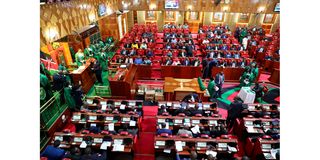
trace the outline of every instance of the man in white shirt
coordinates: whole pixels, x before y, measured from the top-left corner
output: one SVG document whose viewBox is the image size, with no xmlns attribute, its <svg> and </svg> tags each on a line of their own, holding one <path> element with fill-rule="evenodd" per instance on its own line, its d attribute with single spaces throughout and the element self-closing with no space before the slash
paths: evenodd
<svg viewBox="0 0 320 160">
<path fill-rule="evenodd" d="M 245 36 L 242 40 L 242 44 L 244 48 L 244 50 L 246 50 L 248 42 L 248 38 L 246 37 Z"/>
</svg>

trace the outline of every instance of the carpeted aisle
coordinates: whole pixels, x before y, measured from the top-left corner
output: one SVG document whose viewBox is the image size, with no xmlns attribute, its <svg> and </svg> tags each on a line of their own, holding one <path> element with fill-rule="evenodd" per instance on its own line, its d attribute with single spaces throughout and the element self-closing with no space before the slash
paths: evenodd
<svg viewBox="0 0 320 160">
<path fill-rule="evenodd" d="M 134 147 L 135 151 L 134 154 L 134 160 L 154 160 L 155 158 L 154 153 L 155 155 L 154 144 L 154 140 L 156 129 L 156 117 L 158 110 L 158 106 L 143 106 L 142 111 L 143 109 L 143 118 L 141 124 L 141 130 L 137 142 Z"/>
</svg>

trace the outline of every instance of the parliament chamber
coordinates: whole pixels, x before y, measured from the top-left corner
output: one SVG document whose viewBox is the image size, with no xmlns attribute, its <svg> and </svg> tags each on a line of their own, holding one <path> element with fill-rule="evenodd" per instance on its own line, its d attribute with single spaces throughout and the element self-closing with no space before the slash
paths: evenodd
<svg viewBox="0 0 320 160">
<path fill-rule="evenodd" d="M 280 159 L 280 0 L 194 0 L 60 0 L 45 0 L 40 6 L 40 44 L 40 160 L 201 160 L 249 160 Z"/>
</svg>

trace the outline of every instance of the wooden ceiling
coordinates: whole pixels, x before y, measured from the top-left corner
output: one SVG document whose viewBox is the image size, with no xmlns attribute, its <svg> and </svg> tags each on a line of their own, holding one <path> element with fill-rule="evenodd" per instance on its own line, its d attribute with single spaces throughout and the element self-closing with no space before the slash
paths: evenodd
<svg viewBox="0 0 320 160">
<path fill-rule="evenodd" d="M 215 0 L 179 0 L 179 9 L 175 9 L 175 11 L 190 11 L 220 12 L 224 12 L 222 11 L 237 13 L 258 13 L 261 7 L 265 7 L 263 13 L 276 13 L 272 10 L 274 10 L 275 5 L 281 1 L 279 0 L 221 0 L 219 5 L 214 4 Z M 165 0 L 118 0 L 118 8 L 123 10 L 154 10 L 161 11 L 165 10 L 164 7 Z M 126 8 L 124 8 L 123 5 L 125 3 L 130 5 Z M 153 9 L 152 6 L 156 8 Z M 191 5 L 191 10 L 190 8 Z"/>
</svg>

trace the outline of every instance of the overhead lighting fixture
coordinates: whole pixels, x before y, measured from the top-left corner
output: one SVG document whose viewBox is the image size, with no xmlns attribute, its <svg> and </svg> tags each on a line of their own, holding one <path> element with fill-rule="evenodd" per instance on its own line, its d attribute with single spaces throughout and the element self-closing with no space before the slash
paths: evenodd
<svg viewBox="0 0 320 160">
<path fill-rule="evenodd" d="M 265 11 L 265 7 L 262 6 L 258 8 L 258 13 L 261 13 Z"/>
</svg>

